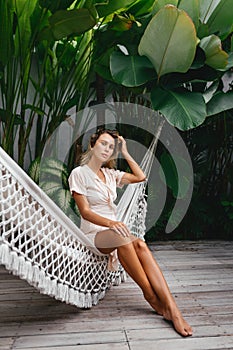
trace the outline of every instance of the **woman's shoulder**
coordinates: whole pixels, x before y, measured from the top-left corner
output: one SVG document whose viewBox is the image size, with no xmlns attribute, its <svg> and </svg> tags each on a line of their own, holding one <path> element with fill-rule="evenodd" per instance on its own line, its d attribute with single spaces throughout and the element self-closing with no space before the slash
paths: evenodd
<svg viewBox="0 0 233 350">
<path fill-rule="evenodd" d="M 113 168 L 103 167 L 102 169 L 104 173 L 108 175 L 109 177 L 113 177 L 115 178 L 119 176 L 119 174 L 124 174 L 124 172 L 120 170 Z"/>
<path fill-rule="evenodd" d="M 78 166 L 73 169 L 70 174 L 70 176 L 79 176 L 77 175 L 81 176 L 86 174 L 86 169 L 85 165 L 80 165 L 82 166 Z"/>
<path fill-rule="evenodd" d="M 108 174 L 115 174 L 118 170 L 114 168 L 102 167 L 102 169 L 101 167 L 102 171 Z"/>
</svg>

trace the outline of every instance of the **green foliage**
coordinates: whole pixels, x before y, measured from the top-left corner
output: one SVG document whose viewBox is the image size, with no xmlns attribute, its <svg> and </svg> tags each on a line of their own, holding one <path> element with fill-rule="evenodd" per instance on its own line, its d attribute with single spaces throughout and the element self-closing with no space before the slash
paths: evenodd
<svg viewBox="0 0 233 350">
<path fill-rule="evenodd" d="M 131 6 L 138 1 L 136 0 L 117 0 L 119 1 L 112 0 L 108 0 L 105 5 L 103 1 L 99 6 L 96 6 L 98 13 L 101 18 L 105 17 L 114 13 L 126 11 Z"/>
<path fill-rule="evenodd" d="M 11 1 L 1 2 L 0 15 L 4 22 L 0 21 L 0 35 L 8 40 L 3 41 L 4 48 L 0 54 L 1 119 L 1 145 L 10 155 L 17 159 L 20 165 L 24 167 L 25 154 L 30 145 L 29 139 L 34 125 L 36 129 L 36 151 L 31 159 L 41 156 L 44 145 L 58 125 L 67 118 L 67 111 L 74 106 L 84 106 L 90 94 L 89 83 L 92 44 L 89 29 L 96 25 L 96 20 L 87 8 L 65 9 L 65 6 L 69 6 L 74 3 L 70 1 L 58 1 L 55 6 L 51 1 L 16 1 L 12 5 Z M 19 139 L 17 148 L 14 147 L 16 135 Z M 15 156 L 15 148 L 18 152 Z"/>
<path fill-rule="evenodd" d="M 206 116 L 206 108 L 205 104 L 204 99 L 201 93 L 197 93 L 186 91 L 182 92 L 173 90 L 166 90 L 158 87 L 154 87 L 151 94 L 152 105 L 155 110 L 161 111 L 163 115 L 165 115 L 168 121 L 173 125 L 182 130 L 187 130 L 191 128 L 197 127 L 198 125 L 202 124 Z"/>
<path fill-rule="evenodd" d="M 196 237 L 203 237 L 208 227 L 214 227 L 216 222 L 214 217 L 209 215 L 208 208 L 215 201 L 214 214 L 221 213 L 221 223 L 230 233 L 231 217 L 228 216 L 232 205 L 222 204 L 230 201 L 231 187 L 230 176 L 232 169 L 232 147 L 229 136 L 229 132 L 232 120 L 232 92 L 230 86 L 226 87 L 224 81 L 229 78 L 233 64 L 233 39 L 232 0 L 119 0 L 94 0 L 82 1 L 62 0 L 0 1 L 0 114 L 1 124 L 0 141 L 3 148 L 23 166 L 27 149 L 31 155 L 31 160 L 36 159 L 30 168 L 30 173 L 61 207 L 66 211 L 74 206 L 67 187 L 67 174 L 62 164 L 54 163 L 53 159 L 48 160 L 47 168 L 38 165 L 46 142 L 50 139 L 57 127 L 69 117 L 69 111 L 74 107 L 78 111 L 84 108 L 90 100 L 99 95 L 96 73 L 103 78 L 103 86 L 112 96 L 114 101 L 127 101 L 146 104 L 159 111 L 171 125 L 187 133 L 187 143 L 194 161 L 196 181 L 194 201 L 187 216 L 185 233 L 189 230 Z M 169 189 L 169 200 L 173 200 L 177 193 L 177 189 L 171 178 L 172 172 L 168 177 Z M 172 210 L 169 204 L 157 225 L 162 233 L 162 227 Z M 171 165 L 168 158 L 164 157 L 162 161 L 165 168 Z M 211 196 L 209 189 L 223 196 Z M 152 199 L 160 194 L 153 190 Z M 230 224 L 222 224 L 227 217 Z M 179 221 L 179 212 L 173 219 Z M 35 147 L 31 147 L 31 140 L 35 143 Z M 32 130 L 37 130 L 33 137 Z M 181 232 L 176 232 L 178 238 Z"/>
<path fill-rule="evenodd" d="M 171 5 L 178 6 L 178 4 L 179 0 L 158 0 L 154 2 L 153 10 L 153 14 L 158 12 L 161 8 L 163 8 L 167 5 Z"/>
<path fill-rule="evenodd" d="M 74 0 L 56 0 L 58 1 L 50 0 L 39 0 L 39 5 L 43 8 L 47 9 L 54 13 L 55 12 L 59 10 L 64 10 L 68 8 L 73 4 Z"/>
<path fill-rule="evenodd" d="M 113 79 L 117 82 L 125 86 L 132 87 L 139 86 L 143 84 L 149 80 L 154 73 L 153 67 L 150 61 L 146 57 L 126 55 L 119 51 L 114 51 L 110 57 L 110 68 Z"/>
<path fill-rule="evenodd" d="M 155 1 L 150 9 L 151 13 L 140 20 L 143 26 L 139 29 L 134 26 L 128 31 L 128 43 L 124 40 L 125 36 L 112 34 L 110 39 L 105 35 L 105 47 L 109 44 L 118 51 L 110 54 L 110 59 L 106 63 L 110 68 L 111 75 L 109 79 L 126 87 L 134 87 L 140 84 L 150 95 L 153 108 L 161 112 L 170 123 L 181 130 L 187 130 L 197 127 L 203 123 L 208 114 L 205 104 L 205 94 L 210 84 L 214 81 L 219 81 L 218 87 L 211 97 L 214 101 L 216 95 L 221 91 L 221 80 L 225 73 L 232 68 L 232 45 L 226 46 L 224 40 L 228 41 L 233 29 L 233 20 L 227 17 L 227 25 L 223 24 L 226 9 L 231 12 L 229 1 L 209 1 L 183 0 L 174 2 L 160 1 Z M 154 68 L 150 75 L 147 69 L 148 63 L 138 60 L 138 54 L 148 57 Z M 119 53 L 116 45 L 123 45 L 129 53 L 125 55 Z M 231 108 L 229 103 L 223 106 L 225 110 Z M 224 45 L 228 50 L 223 50 Z"/>
<path fill-rule="evenodd" d="M 96 24 L 96 20 L 93 17 L 91 12 L 88 9 L 82 8 L 80 9 L 75 9 L 67 11 L 68 10 L 61 10 L 57 11 L 49 17 L 49 26 L 44 29 L 40 35 L 40 40 L 59 40 L 70 36 L 79 35 L 87 31 L 92 28 Z"/>
<path fill-rule="evenodd" d="M 232 232 L 233 224 L 233 202 L 231 201 L 223 201 L 225 200 L 221 201 L 221 206 L 222 204 L 223 211 L 225 215 L 222 215 L 221 220 L 221 222 L 224 232 Z M 232 239 L 232 236 L 231 237 Z"/>
<path fill-rule="evenodd" d="M 40 165 L 41 159 L 42 158 L 38 157 L 36 159 L 32 161 L 29 167 L 28 172 L 29 176 L 33 179 L 36 184 L 39 184 L 40 174 Z"/>
<path fill-rule="evenodd" d="M 199 23 L 199 0 L 188 0 L 190 1 L 184 0 L 180 0 L 179 3 L 178 8 L 184 10 L 189 16 L 192 20 L 195 26 L 197 32 L 198 29 Z"/>
<path fill-rule="evenodd" d="M 189 177 L 189 166 L 183 158 L 177 155 L 173 155 L 173 158 L 168 152 L 163 152 L 160 158 L 160 165 L 161 163 L 160 174 L 162 170 L 165 175 L 165 179 L 162 175 L 161 178 L 163 182 L 165 180 L 165 183 L 171 190 L 174 198 L 178 198 L 180 199 L 185 197 L 191 185 L 191 180 Z M 176 164 L 178 164 L 181 174 L 178 176 L 177 169 Z M 179 177 L 180 176 L 180 180 Z"/>
<path fill-rule="evenodd" d="M 152 19 L 148 25 L 141 39 L 139 46 L 139 54 L 147 56 L 153 64 L 157 73 L 159 79 L 162 75 L 173 72 L 187 72 L 193 61 L 195 55 L 197 40 L 195 28 L 191 20 L 184 11 L 180 10 L 173 6 L 169 5 L 161 9 Z M 185 45 L 181 45 L 179 44 L 185 41 Z"/>
<path fill-rule="evenodd" d="M 80 217 L 75 203 L 73 198 L 70 193 L 68 181 L 69 172 L 67 166 L 63 163 L 57 159 L 51 158 L 45 157 L 47 158 L 38 158 L 33 161 L 30 166 L 28 172 L 31 177 L 41 188 L 62 210 L 72 221 L 78 225 L 80 221 Z"/>
<path fill-rule="evenodd" d="M 232 1 L 230 0 L 226 0 L 222 1 L 218 1 L 218 4 L 214 9 L 207 20 L 206 21 L 206 25 L 207 23 L 209 29 L 209 33 L 216 33 L 220 38 L 222 40 L 226 39 L 228 35 L 232 32 Z"/>
<path fill-rule="evenodd" d="M 216 69 L 223 69 L 227 66 L 228 62 L 228 54 L 224 51 L 222 49 L 221 45 L 221 41 L 218 37 L 214 35 L 209 35 L 211 36 L 206 37 L 201 40 L 199 45 L 203 50 L 205 53 L 206 58 L 205 63 L 209 66 Z"/>
<path fill-rule="evenodd" d="M 208 116 L 215 115 L 224 111 L 228 110 L 233 109 L 233 91 L 231 90 L 227 92 L 221 92 L 223 91 L 216 92 L 213 97 L 207 104 L 207 114 Z"/>
</svg>

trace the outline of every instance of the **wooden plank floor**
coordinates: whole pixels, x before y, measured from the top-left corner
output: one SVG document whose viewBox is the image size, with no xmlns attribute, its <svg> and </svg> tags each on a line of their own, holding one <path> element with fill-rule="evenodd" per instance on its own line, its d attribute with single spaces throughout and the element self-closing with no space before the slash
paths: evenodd
<svg viewBox="0 0 233 350">
<path fill-rule="evenodd" d="M 79 309 L 65 304 L 40 294 L 25 282 L 10 274 L 1 265 L 0 270 L 0 350 L 12 349 L 31 350 L 106 350 L 110 349 L 127 350 L 161 350 L 174 350 L 178 349 L 193 350 L 233 349 L 233 242 L 219 241 L 177 242 L 158 243 L 150 246 L 160 265 L 181 310 L 194 329 L 194 335 L 189 338 L 182 338 L 172 329 L 171 325 L 153 312 L 143 299 L 139 288 L 129 279 L 119 286 L 111 288 L 104 299 L 96 306 L 88 310 Z"/>
</svg>

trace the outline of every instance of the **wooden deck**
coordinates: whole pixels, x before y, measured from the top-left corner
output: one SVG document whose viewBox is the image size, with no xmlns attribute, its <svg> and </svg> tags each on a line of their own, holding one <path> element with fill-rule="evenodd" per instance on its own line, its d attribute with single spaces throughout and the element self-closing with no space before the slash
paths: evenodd
<svg viewBox="0 0 233 350">
<path fill-rule="evenodd" d="M 151 248 L 159 263 L 181 310 L 194 329 L 194 335 L 189 338 L 181 338 L 163 318 L 157 315 L 149 308 L 144 300 L 138 287 L 129 279 L 119 286 L 111 288 L 104 299 L 96 306 L 88 310 L 79 309 L 62 303 L 40 294 L 25 282 L 10 274 L 1 266 L 0 275 L 0 350 L 12 349 L 31 350 L 106 350 L 110 349 L 125 350 L 161 350 L 186 350 L 233 349 L 233 242 L 219 241 L 203 242 L 178 242 L 158 243 Z"/>
</svg>

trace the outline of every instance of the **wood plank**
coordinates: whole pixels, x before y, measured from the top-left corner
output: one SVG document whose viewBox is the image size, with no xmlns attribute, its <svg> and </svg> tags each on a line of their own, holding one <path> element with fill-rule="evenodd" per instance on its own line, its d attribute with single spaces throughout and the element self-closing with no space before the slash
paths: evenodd
<svg viewBox="0 0 233 350">
<path fill-rule="evenodd" d="M 76 345 L 74 346 L 64 346 L 63 344 L 62 348 L 59 346 L 52 346 L 48 348 L 36 347 L 30 348 L 30 350 L 111 350 L 109 349 L 118 350 L 129 350 L 129 346 L 128 343 L 109 343 L 104 344 L 94 344 L 80 345 L 79 344 L 78 349 Z M 28 348 L 20 348 L 20 350 L 28 350 Z"/>
<path fill-rule="evenodd" d="M 114 343 L 118 344 L 125 343 L 127 339 L 123 331 L 103 331 L 98 333 L 94 332 L 73 333 L 65 334 L 55 334 L 57 333 L 46 335 L 34 336 L 24 336 L 20 337 L 15 341 L 14 346 L 15 349 L 28 348 L 30 349 L 39 345 L 40 347 L 61 346 L 78 346 L 88 344 L 100 344 L 107 343 L 109 344 Z"/>
<path fill-rule="evenodd" d="M 111 349 L 126 350 L 150 349 L 177 350 L 182 348 L 189 350 L 212 350 L 233 349 L 233 271 L 232 250 L 233 242 L 221 241 L 202 242 L 161 242 L 150 246 L 158 261 L 180 308 L 187 320 L 194 327 L 194 336 L 188 339 L 181 338 L 173 329 L 169 323 L 155 313 L 146 303 L 139 288 L 128 278 L 127 282 L 117 287 L 113 286 L 104 299 L 96 306 L 88 310 L 80 309 L 55 300 L 45 295 L 40 294 L 25 282 L 7 272 L 4 267 L 0 267 L 0 350 L 20 349 L 25 350 L 89 350 L 107 350 Z"/>
<path fill-rule="evenodd" d="M 12 346 L 14 342 L 14 338 L 8 337 L 7 338 L 3 337 L 0 334 L 0 350 L 12 349 Z"/>
<path fill-rule="evenodd" d="M 190 350 L 221 350 L 226 349 L 233 350 L 233 336 L 229 337 L 214 337 L 196 338 L 192 337 L 185 339 L 179 338 L 181 339 L 174 340 L 174 339 L 150 341 L 134 342 L 130 342 L 130 350 L 140 350 L 144 349 L 149 350 L 177 350 L 181 349 Z"/>
</svg>

